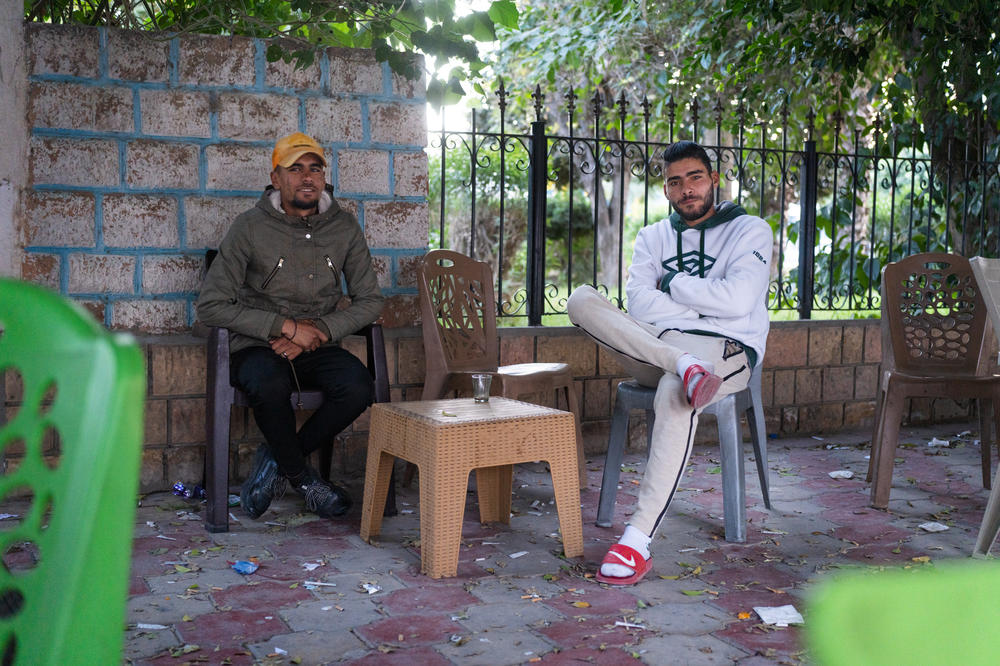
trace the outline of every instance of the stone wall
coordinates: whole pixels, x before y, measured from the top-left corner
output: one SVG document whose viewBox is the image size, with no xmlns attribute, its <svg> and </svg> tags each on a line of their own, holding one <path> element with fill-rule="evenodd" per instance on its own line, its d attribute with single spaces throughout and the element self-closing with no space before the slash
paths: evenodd
<svg viewBox="0 0 1000 666">
<path fill-rule="evenodd" d="M 27 133 L 25 114 L 27 82 L 25 49 L 22 48 L 24 31 L 22 3 L 4 2 L 0 4 L 0 133 L 3 149 L 0 153 L 0 276 L 18 276 L 20 271 L 20 252 L 15 243 L 15 220 L 18 215 L 19 198 L 26 182 Z"/>
<path fill-rule="evenodd" d="M 306 69 L 265 61 L 266 42 L 247 38 L 184 36 L 158 40 L 142 34 L 94 28 L 27 24 L 27 116 L 29 129 L 28 181 L 17 226 L 22 278 L 51 287 L 85 304 L 105 326 L 145 333 L 173 333 L 191 330 L 205 249 L 217 247 L 234 215 L 252 206 L 269 180 L 271 149 L 276 138 L 298 130 L 314 135 L 325 147 L 330 164 L 328 176 L 341 203 L 357 215 L 371 247 L 382 288 L 391 301 L 389 324 L 413 324 L 415 311 L 413 261 L 425 252 L 427 233 L 427 172 L 424 85 L 395 76 L 367 50 L 330 49 Z"/>
<path fill-rule="evenodd" d="M 813 434 L 828 435 L 846 428 L 871 427 L 880 348 L 879 321 L 839 322 L 779 322 L 772 325 L 763 376 L 764 398 L 768 433 L 776 437 Z M 204 452 L 205 340 L 192 336 L 160 336 L 143 341 L 150 378 L 141 487 L 148 491 L 168 488 L 175 481 L 195 482 L 201 479 Z M 606 450 L 614 387 L 626 376 L 616 362 L 575 328 L 501 330 L 501 362 L 559 361 L 571 363 L 583 401 L 585 447 L 592 455 Z M 387 356 L 393 401 L 421 399 L 424 359 L 419 327 L 387 329 Z M 338 474 L 363 476 L 368 423 L 367 414 L 337 438 L 334 459 Z M 233 481 L 237 483 L 248 473 L 253 453 L 260 437 L 247 410 L 236 408 L 232 420 Z M 913 423 L 967 419 L 971 410 L 968 402 L 913 400 L 906 419 Z M 634 413 L 631 440 L 633 447 L 644 447 L 645 431 L 641 413 Z M 699 441 L 717 441 L 712 417 L 705 417 L 699 428 Z M 363 358 L 363 339 L 348 338 L 346 346 Z M 533 396 L 544 401 L 550 397 Z"/>
</svg>

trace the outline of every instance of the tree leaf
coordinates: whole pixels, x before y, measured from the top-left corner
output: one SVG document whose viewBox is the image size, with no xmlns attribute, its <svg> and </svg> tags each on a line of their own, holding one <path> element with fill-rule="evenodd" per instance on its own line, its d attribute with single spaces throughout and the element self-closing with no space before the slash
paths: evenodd
<svg viewBox="0 0 1000 666">
<path fill-rule="evenodd" d="M 494 23 L 498 24 L 510 30 L 515 30 L 518 26 L 519 13 L 514 2 L 510 0 L 495 0 L 491 4 L 487 13 Z"/>
</svg>

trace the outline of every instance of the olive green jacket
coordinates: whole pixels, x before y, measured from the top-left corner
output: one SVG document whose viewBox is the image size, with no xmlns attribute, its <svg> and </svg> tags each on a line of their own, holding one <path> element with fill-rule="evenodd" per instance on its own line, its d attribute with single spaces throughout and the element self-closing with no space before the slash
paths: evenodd
<svg viewBox="0 0 1000 666">
<path fill-rule="evenodd" d="M 319 214 L 303 217 L 285 215 L 281 210 L 277 191 L 268 186 L 254 208 L 238 216 L 231 225 L 208 272 L 196 305 L 198 318 L 206 325 L 224 327 L 230 329 L 230 348 L 233 353 L 251 346 L 268 346 L 268 339 L 279 336 L 284 318 L 311 319 L 329 334 L 331 344 L 338 344 L 341 339 L 376 320 L 381 311 L 383 300 L 364 235 L 354 216 L 342 209 L 332 196 L 330 185 L 322 195 Z"/>
</svg>

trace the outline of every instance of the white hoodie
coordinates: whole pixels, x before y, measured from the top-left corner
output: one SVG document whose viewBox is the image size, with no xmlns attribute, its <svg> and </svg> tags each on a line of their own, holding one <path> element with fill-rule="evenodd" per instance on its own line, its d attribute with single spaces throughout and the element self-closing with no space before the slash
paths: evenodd
<svg viewBox="0 0 1000 666">
<path fill-rule="evenodd" d="M 769 326 L 769 319 L 765 300 L 770 279 L 769 264 L 772 252 L 773 238 L 770 226 L 761 218 L 749 215 L 741 208 L 730 202 L 722 202 L 716 208 L 716 214 L 691 228 L 675 213 L 668 219 L 643 228 L 637 236 L 626 288 L 630 316 L 661 328 L 712 334 L 734 339 L 753 349 L 757 361 L 763 358 Z"/>
</svg>

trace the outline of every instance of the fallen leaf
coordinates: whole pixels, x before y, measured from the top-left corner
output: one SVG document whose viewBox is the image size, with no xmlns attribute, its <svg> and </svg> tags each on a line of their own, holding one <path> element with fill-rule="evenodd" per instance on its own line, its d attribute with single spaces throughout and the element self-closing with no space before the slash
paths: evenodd
<svg viewBox="0 0 1000 666">
<path fill-rule="evenodd" d="M 751 613 L 747 612 L 741 612 L 737 614 L 738 619 L 743 620 L 748 619 L 751 617 Z"/>
<path fill-rule="evenodd" d="M 571 605 L 577 608 L 587 608 L 591 607 L 591 604 L 585 601 L 576 601 L 571 603 Z"/>
<path fill-rule="evenodd" d="M 913 560 L 911 561 L 922 563 L 926 563 L 930 562 L 931 557 L 927 556 L 916 556 L 910 559 Z"/>
<path fill-rule="evenodd" d="M 682 590 L 681 593 L 687 596 L 697 596 L 703 594 L 704 590 Z"/>
</svg>

